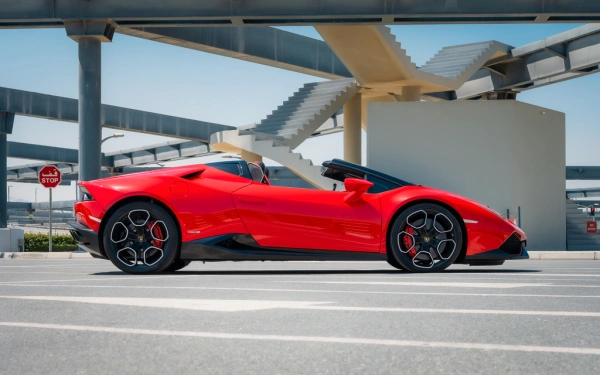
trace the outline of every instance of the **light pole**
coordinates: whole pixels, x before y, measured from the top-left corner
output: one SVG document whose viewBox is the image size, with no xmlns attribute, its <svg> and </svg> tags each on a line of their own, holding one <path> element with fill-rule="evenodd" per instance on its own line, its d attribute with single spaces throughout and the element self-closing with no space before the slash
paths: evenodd
<svg viewBox="0 0 600 375">
<path fill-rule="evenodd" d="M 123 133 L 114 133 L 113 135 L 106 137 L 102 139 L 101 144 L 102 144 L 106 141 L 112 138 L 121 138 L 125 136 Z"/>
<path fill-rule="evenodd" d="M 12 186 L 10 185 L 8 185 L 7 188 L 7 202 L 10 202 L 10 190 Z"/>
</svg>

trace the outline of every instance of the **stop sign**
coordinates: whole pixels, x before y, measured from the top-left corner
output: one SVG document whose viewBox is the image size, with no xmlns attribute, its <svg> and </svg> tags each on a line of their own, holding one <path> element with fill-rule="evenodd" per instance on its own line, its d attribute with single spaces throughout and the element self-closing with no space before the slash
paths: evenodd
<svg viewBox="0 0 600 375">
<path fill-rule="evenodd" d="M 46 188 L 54 188 L 60 184 L 61 180 L 61 172 L 55 166 L 49 165 L 43 167 L 39 172 L 38 177 L 38 181 Z"/>
</svg>

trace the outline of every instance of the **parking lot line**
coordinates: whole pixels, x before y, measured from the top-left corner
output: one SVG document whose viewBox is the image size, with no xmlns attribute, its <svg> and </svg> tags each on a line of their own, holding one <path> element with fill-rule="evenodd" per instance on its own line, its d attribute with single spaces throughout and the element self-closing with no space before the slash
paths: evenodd
<svg viewBox="0 0 600 375">
<path fill-rule="evenodd" d="M 235 333 L 224 333 L 193 331 L 157 330 L 91 326 L 29 323 L 21 322 L 0 322 L 0 326 L 36 329 L 50 329 L 64 331 L 128 334 L 139 335 L 170 336 L 205 338 L 217 339 L 271 341 L 302 342 L 360 345 L 371 345 L 405 347 L 438 348 L 470 350 L 532 352 L 569 354 L 584 355 L 600 355 L 600 348 L 557 347 L 549 346 L 515 345 L 480 343 L 399 340 L 342 337 L 306 336 L 249 334 Z"/>
<path fill-rule="evenodd" d="M 207 299 L 144 298 L 120 297 L 81 297 L 59 296 L 13 296 L 7 295 L 0 298 L 8 299 L 34 300 L 99 304 L 106 305 L 132 306 L 207 311 L 222 311 L 226 312 L 274 309 L 315 310 L 330 311 L 384 312 L 393 313 L 397 312 L 420 313 L 449 314 L 504 315 L 557 316 L 576 317 L 587 317 L 600 318 L 600 312 L 562 311 L 518 310 L 494 310 L 472 309 L 426 308 L 391 307 L 366 307 L 330 305 L 324 306 L 322 304 L 332 304 L 336 302 L 318 301 L 292 301 L 258 300 L 237 299 L 233 300 Z"/>
<path fill-rule="evenodd" d="M 360 291 L 309 289 L 290 289 L 268 288 L 243 288 L 221 287 L 196 287 L 174 286 L 141 286 L 133 285 L 129 286 L 125 285 L 61 285 L 41 284 L 43 285 L 25 284 L 11 284 L 4 286 L 39 288 L 43 287 L 60 288 L 77 288 L 122 289 L 181 290 L 200 290 L 247 291 L 268 292 L 301 293 L 365 294 L 400 295 L 424 295 L 447 296 L 506 297 L 516 297 L 533 298 L 537 297 L 546 298 L 600 298 L 600 296 L 592 295 L 567 295 L 545 294 L 518 294 L 496 293 L 463 293 L 441 292 L 411 292 L 389 291 Z"/>
</svg>

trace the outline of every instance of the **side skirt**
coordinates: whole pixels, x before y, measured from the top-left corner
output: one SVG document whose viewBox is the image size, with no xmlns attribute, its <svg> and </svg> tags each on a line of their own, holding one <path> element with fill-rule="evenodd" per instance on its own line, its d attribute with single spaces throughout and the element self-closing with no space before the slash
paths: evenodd
<svg viewBox="0 0 600 375">
<path fill-rule="evenodd" d="M 387 255 L 379 253 L 322 250 L 271 248 L 261 247 L 250 235 L 242 234 L 230 234 L 182 243 L 180 259 L 185 260 L 220 261 L 322 261 L 329 260 L 362 261 L 381 261 L 387 259 Z"/>
</svg>

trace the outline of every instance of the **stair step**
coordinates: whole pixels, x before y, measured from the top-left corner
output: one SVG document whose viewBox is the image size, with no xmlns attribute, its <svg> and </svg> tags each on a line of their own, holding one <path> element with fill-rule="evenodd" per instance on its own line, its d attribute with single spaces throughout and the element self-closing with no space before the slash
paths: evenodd
<svg viewBox="0 0 600 375">
<path fill-rule="evenodd" d="M 286 121 L 294 119 L 312 119 L 320 113 L 320 109 L 319 111 L 307 111 L 297 112 L 282 114 L 278 114 L 271 117 L 268 117 L 259 124 L 264 124 L 265 122 L 274 121 Z"/>
<path fill-rule="evenodd" d="M 471 64 L 477 59 L 483 55 L 481 54 L 475 54 L 471 55 L 462 55 L 452 56 L 435 60 L 427 63 L 420 68 L 426 68 L 440 66 L 456 64 L 461 63 L 467 63 Z"/>
<path fill-rule="evenodd" d="M 309 102 L 303 105 L 293 104 L 282 105 L 280 106 L 270 114 L 267 117 L 267 118 L 280 115 L 286 115 L 297 113 L 310 111 L 315 112 L 323 109 L 331 102 L 327 100 L 318 100 L 320 101 Z"/>
<path fill-rule="evenodd" d="M 293 97 L 293 98 L 285 102 L 279 107 L 277 107 L 277 110 L 281 109 L 290 108 L 296 108 L 300 107 L 304 105 L 322 103 L 326 103 L 334 101 L 340 94 L 338 91 L 333 93 L 329 93 L 321 95 L 319 94 L 312 96 Z"/>
</svg>

